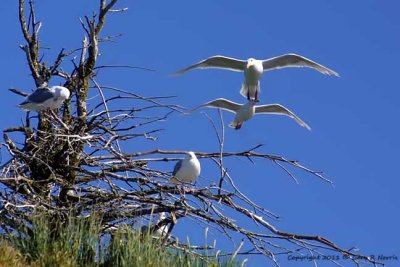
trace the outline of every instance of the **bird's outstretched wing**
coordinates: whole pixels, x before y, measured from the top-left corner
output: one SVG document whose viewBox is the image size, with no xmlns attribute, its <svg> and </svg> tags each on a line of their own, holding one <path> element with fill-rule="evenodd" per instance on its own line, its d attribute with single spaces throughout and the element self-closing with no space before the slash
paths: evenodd
<svg viewBox="0 0 400 267">
<path fill-rule="evenodd" d="M 255 113 L 258 114 L 268 114 L 285 115 L 290 117 L 303 127 L 304 127 L 309 130 L 311 130 L 310 126 L 303 121 L 302 119 L 285 107 L 279 104 L 271 104 L 267 105 L 255 106 Z"/>
<path fill-rule="evenodd" d="M 190 66 L 171 74 L 173 76 L 178 76 L 183 74 L 193 69 L 198 68 L 217 68 L 228 69 L 234 71 L 243 71 L 246 65 L 246 61 L 241 60 L 233 58 L 222 56 L 214 56 L 209 58 Z"/>
<path fill-rule="evenodd" d="M 206 103 L 194 108 L 188 112 L 186 113 L 189 114 L 198 109 L 206 106 L 216 108 L 220 108 L 234 113 L 238 111 L 241 106 L 240 104 L 233 102 L 223 98 L 220 98 L 216 99 Z"/>
<path fill-rule="evenodd" d="M 51 91 L 47 88 L 38 88 L 31 94 L 27 97 L 27 101 L 34 103 L 42 103 L 49 99 L 53 98 L 54 96 L 53 92 Z"/>
<path fill-rule="evenodd" d="M 263 67 L 265 71 L 283 68 L 288 67 L 307 67 L 312 68 L 324 74 L 338 76 L 340 75 L 336 72 L 318 63 L 299 55 L 295 54 L 286 54 L 268 59 L 262 61 Z"/>
</svg>

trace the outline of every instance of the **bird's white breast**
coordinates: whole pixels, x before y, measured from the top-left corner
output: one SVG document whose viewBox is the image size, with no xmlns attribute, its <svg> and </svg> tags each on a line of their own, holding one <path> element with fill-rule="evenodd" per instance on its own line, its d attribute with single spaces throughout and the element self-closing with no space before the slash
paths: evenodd
<svg viewBox="0 0 400 267">
<path fill-rule="evenodd" d="M 183 161 L 182 164 L 181 168 L 179 170 L 175 175 L 176 178 L 180 181 L 189 183 L 194 182 L 199 175 L 201 170 L 200 163 L 196 157 L 195 159 L 191 159 L 187 161 Z"/>
<path fill-rule="evenodd" d="M 70 97 L 70 93 L 68 89 L 64 88 L 66 89 L 61 90 L 60 93 L 60 98 L 62 98 L 64 100 L 68 99 Z"/>
<path fill-rule="evenodd" d="M 248 85 L 257 85 L 262 75 L 263 71 L 262 61 L 256 60 L 244 70 L 245 79 L 245 83 Z"/>
<path fill-rule="evenodd" d="M 255 105 L 250 102 L 241 106 L 236 115 L 235 120 L 236 122 L 241 123 L 248 120 L 254 116 L 255 110 Z"/>
</svg>

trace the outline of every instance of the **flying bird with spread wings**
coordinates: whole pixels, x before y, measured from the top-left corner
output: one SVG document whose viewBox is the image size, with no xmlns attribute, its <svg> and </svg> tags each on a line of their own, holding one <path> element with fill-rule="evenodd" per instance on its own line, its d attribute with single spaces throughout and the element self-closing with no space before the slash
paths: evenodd
<svg viewBox="0 0 400 267">
<path fill-rule="evenodd" d="M 304 127 L 309 130 L 311 129 L 303 120 L 291 111 L 282 105 L 278 104 L 256 105 L 257 102 L 253 100 L 248 101 L 248 103 L 244 104 L 239 104 L 228 100 L 223 98 L 219 98 L 201 105 L 191 110 L 185 114 L 189 114 L 198 109 L 202 107 L 206 107 L 219 108 L 231 112 L 235 113 L 235 117 L 233 121 L 229 126 L 237 130 L 241 128 L 244 122 L 252 118 L 256 114 L 264 114 L 285 115 L 295 120 L 300 126 Z"/>
<path fill-rule="evenodd" d="M 208 58 L 174 73 L 173 76 L 178 76 L 197 68 L 203 69 L 210 68 L 216 68 L 225 69 L 233 71 L 244 72 L 244 81 L 241 88 L 240 93 L 249 100 L 259 101 L 260 89 L 260 82 L 263 72 L 282 68 L 293 67 L 306 67 L 314 69 L 324 74 L 338 76 L 340 75 L 332 70 L 320 64 L 302 56 L 295 54 L 287 54 L 263 60 L 258 60 L 250 57 L 248 60 L 242 60 L 218 55 Z"/>
</svg>

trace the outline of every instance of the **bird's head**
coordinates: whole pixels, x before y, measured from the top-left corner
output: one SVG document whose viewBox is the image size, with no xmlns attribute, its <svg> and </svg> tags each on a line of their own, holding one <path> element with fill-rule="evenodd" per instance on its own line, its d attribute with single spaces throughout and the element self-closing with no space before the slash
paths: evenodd
<svg viewBox="0 0 400 267">
<path fill-rule="evenodd" d="M 195 156 L 194 152 L 190 151 L 186 153 L 186 159 L 192 159 L 196 158 L 196 154 Z"/>
<path fill-rule="evenodd" d="M 64 99 L 68 99 L 70 96 L 70 90 L 68 88 L 60 86 L 54 86 L 54 90 L 55 94 L 59 97 L 62 97 Z"/>
<path fill-rule="evenodd" d="M 158 220 L 159 222 L 167 218 L 166 214 L 164 213 L 166 212 L 162 212 L 160 213 L 159 214 L 159 219 Z"/>
<path fill-rule="evenodd" d="M 255 64 L 256 60 L 257 59 L 251 58 L 250 57 L 247 61 L 247 68 L 249 68 Z"/>
</svg>

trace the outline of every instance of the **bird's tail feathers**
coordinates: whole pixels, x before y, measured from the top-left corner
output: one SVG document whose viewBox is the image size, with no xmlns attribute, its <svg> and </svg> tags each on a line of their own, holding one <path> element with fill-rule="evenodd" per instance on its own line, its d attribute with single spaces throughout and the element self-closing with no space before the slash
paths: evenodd
<svg viewBox="0 0 400 267">
<path fill-rule="evenodd" d="M 25 101 L 17 105 L 17 107 L 23 109 L 25 111 L 29 111 L 33 109 L 34 107 L 31 102 Z"/>
<path fill-rule="evenodd" d="M 245 97 L 249 100 L 258 100 L 259 96 L 260 88 L 260 82 L 259 82 L 255 85 L 250 85 L 243 83 L 241 88 L 240 90 L 240 94 Z"/>
</svg>

